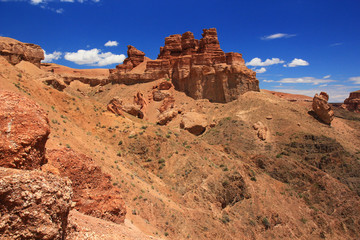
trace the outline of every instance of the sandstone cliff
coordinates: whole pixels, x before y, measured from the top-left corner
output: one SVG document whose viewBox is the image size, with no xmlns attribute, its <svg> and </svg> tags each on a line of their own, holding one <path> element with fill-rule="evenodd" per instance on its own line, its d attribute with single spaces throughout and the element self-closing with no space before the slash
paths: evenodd
<svg viewBox="0 0 360 240">
<path fill-rule="evenodd" d="M 142 52 L 135 49 L 131 46 L 128 47 L 128 57 L 122 65 L 118 65 L 116 69 L 110 71 L 110 81 L 117 83 L 133 84 L 152 81 L 161 78 L 171 78 L 176 89 L 184 92 L 189 96 L 195 99 L 208 99 L 213 102 L 220 102 L 224 103 L 236 100 L 238 96 L 248 91 L 259 91 L 259 82 L 256 78 L 256 73 L 246 67 L 241 54 L 237 53 L 225 53 L 221 50 L 216 29 L 212 28 L 210 29 L 203 29 L 202 40 L 196 40 L 192 32 L 187 32 L 181 35 L 177 34 L 165 38 L 165 46 L 160 48 L 160 53 L 158 59 L 145 61 L 140 57 Z M 133 69 L 141 63 L 144 67 L 143 72 L 132 73 Z M 136 60 L 136 66 L 132 62 Z"/>
<path fill-rule="evenodd" d="M 349 98 L 345 99 L 344 104 L 343 103 L 342 107 L 350 111 L 359 112 L 360 114 L 360 90 L 353 92 L 350 93 Z"/>
<path fill-rule="evenodd" d="M 17 40 L 6 37 L 0 37 L 0 55 L 5 57 L 10 64 L 14 65 L 20 63 L 22 60 L 31 62 L 39 67 L 40 66 L 40 62 L 44 59 L 44 52 L 41 48 L 40 46 L 33 44 L 28 43 L 24 43 L 17 41 Z"/>
</svg>

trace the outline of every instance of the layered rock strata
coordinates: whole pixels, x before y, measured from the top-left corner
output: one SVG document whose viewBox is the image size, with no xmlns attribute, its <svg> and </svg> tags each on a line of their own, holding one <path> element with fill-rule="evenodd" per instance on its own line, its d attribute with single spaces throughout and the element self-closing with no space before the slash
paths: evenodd
<svg viewBox="0 0 360 240">
<path fill-rule="evenodd" d="M 195 99 L 199 99 L 206 98 L 213 102 L 221 102 L 226 103 L 237 99 L 238 96 L 248 91 L 259 91 L 259 82 L 256 78 L 256 73 L 245 66 L 245 63 L 240 53 L 225 53 L 221 50 L 216 29 L 212 28 L 203 30 L 202 39 L 196 40 L 192 32 L 187 32 L 181 35 L 177 34 L 165 38 L 165 46 L 160 48 L 160 53 L 157 59 L 140 62 L 141 58 L 135 58 L 133 53 L 128 50 L 128 57 L 122 65 L 118 65 L 115 69 L 110 70 L 110 81 L 116 83 L 133 84 L 147 82 L 162 78 L 171 78 L 175 89 L 185 92 L 189 96 Z M 144 67 L 144 72 L 133 71 L 137 66 L 133 66 L 132 59 L 136 59 L 138 66 L 143 63 Z M 132 52 L 141 52 L 137 50 Z"/>
</svg>

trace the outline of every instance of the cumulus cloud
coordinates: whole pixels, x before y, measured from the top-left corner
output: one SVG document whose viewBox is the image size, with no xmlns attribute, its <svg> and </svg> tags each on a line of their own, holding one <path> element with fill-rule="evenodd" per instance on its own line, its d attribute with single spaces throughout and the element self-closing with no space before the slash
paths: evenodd
<svg viewBox="0 0 360 240">
<path fill-rule="evenodd" d="M 44 58 L 43 62 L 52 62 L 52 61 L 60 59 L 60 58 L 62 54 L 62 53 L 58 51 L 54 51 L 53 53 L 47 54 L 46 53 L 44 50 L 45 60 Z"/>
<path fill-rule="evenodd" d="M 258 73 L 262 73 L 266 72 L 266 68 L 264 67 L 259 68 L 261 69 L 255 69 L 255 72 Z"/>
<path fill-rule="evenodd" d="M 304 66 L 308 66 L 309 64 L 308 62 L 302 59 L 300 59 L 294 58 L 289 64 L 285 64 L 284 67 L 291 67 Z"/>
<path fill-rule="evenodd" d="M 323 77 L 323 79 L 327 79 L 331 77 L 331 75 L 327 75 Z"/>
<path fill-rule="evenodd" d="M 319 79 L 312 77 L 303 77 L 299 78 L 284 78 L 278 81 L 278 82 L 283 83 L 304 83 L 316 85 L 321 84 L 332 82 L 335 82 L 335 80 L 325 79 Z"/>
<path fill-rule="evenodd" d="M 117 55 L 110 52 L 102 53 L 101 54 L 101 50 L 94 48 L 95 49 L 87 50 L 83 50 L 81 49 L 76 52 L 66 52 L 65 56 L 64 58 L 69 61 L 73 62 L 80 65 L 102 66 L 104 66 L 117 63 L 122 63 L 126 57 L 125 56 L 124 54 Z"/>
<path fill-rule="evenodd" d="M 109 47 L 115 46 L 118 46 L 118 42 L 116 41 L 112 41 L 110 40 L 103 45 Z"/>
<path fill-rule="evenodd" d="M 260 39 L 265 40 L 270 40 L 282 38 L 288 38 L 296 36 L 296 34 L 291 34 L 281 33 L 277 33 L 275 34 L 270 35 L 266 36 L 264 36 Z"/>
<path fill-rule="evenodd" d="M 360 84 L 360 76 L 356 77 L 352 77 L 348 79 L 353 82 L 355 83 L 353 84 Z"/>
<path fill-rule="evenodd" d="M 254 58 L 249 62 L 246 63 L 247 66 L 268 66 L 276 64 L 284 63 L 284 61 L 279 59 L 279 58 L 266 59 L 263 63 L 261 59 L 256 57 L 257 58 Z"/>
</svg>

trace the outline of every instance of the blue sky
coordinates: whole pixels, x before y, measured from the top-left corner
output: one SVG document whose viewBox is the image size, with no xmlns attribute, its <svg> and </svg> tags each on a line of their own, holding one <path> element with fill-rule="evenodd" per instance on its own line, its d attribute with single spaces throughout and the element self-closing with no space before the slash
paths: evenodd
<svg viewBox="0 0 360 240">
<path fill-rule="evenodd" d="M 113 68 L 126 57 L 127 45 L 132 45 L 145 52 L 146 56 L 156 59 L 160 46 L 164 46 L 164 38 L 172 34 L 192 31 L 196 38 L 200 39 L 203 28 L 217 28 L 221 48 L 226 52 L 238 52 L 242 53 L 248 67 L 257 71 L 257 76 L 260 81 L 260 88 L 312 96 L 317 92 L 324 91 L 328 92 L 332 102 L 343 101 L 351 91 L 360 90 L 360 0 L 245 0 L 206 0 L 184 0 L 180 1 L 158 0 L 16 0 L 0 0 L 0 35 L 16 39 L 20 41 L 38 44 L 46 51 L 48 61 L 76 68 Z"/>
</svg>

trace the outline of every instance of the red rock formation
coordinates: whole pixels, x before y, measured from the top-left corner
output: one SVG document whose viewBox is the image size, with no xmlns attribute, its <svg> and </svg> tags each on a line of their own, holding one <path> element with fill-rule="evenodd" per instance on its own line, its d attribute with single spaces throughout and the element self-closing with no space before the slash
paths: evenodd
<svg viewBox="0 0 360 240">
<path fill-rule="evenodd" d="M 145 55 L 145 53 L 141 51 L 130 45 L 126 46 L 128 47 L 127 53 L 128 57 L 124 60 L 123 64 L 117 66 L 116 69 L 121 72 L 124 73 L 131 71 L 134 68 L 144 61 Z"/>
<path fill-rule="evenodd" d="M 1 223 L 0 228 L 0 239 L 52 239 L 61 240 L 65 239 L 68 217 L 71 206 L 72 189 L 70 180 L 61 178 L 52 174 L 47 174 L 37 170 L 31 171 L 6 168 L 0 167 L 0 197 L 1 201 L 0 208 Z"/>
<path fill-rule="evenodd" d="M 360 90 L 353 92 L 351 92 L 349 98 L 345 99 L 344 104 L 343 103 L 342 107 L 350 111 L 352 111 L 360 113 Z"/>
<path fill-rule="evenodd" d="M 22 60 L 30 62 L 34 64 L 39 67 L 40 67 L 40 63 L 44 58 L 44 52 L 41 48 L 40 46 L 33 44 L 28 43 L 24 43 L 17 41 L 17 40 L 5 37 L 0 37 L 0 55 L 5 57 L 9 63 L 15 65 L 21 62 Z"/>
<path fill-rule="evenodd" d="M 32 100 L 12 92 L 0 90 L 0 162 L 0 166 L 5 167 L 24 169 L 37 169 L 42 165 L 46 163 L 45 154 L 45 144 L 48 138 L 50 131 L 47 115 L 43 109 L 36 103 Z"/>
<path fill-rule="evenodd" d="M 316 94 L 315 95 L 313 99 L 313 103 L 312 105 L 313 109 L 316 114 L 320 119 L 322 121 L 325 123 L 330 125 L 334 117 L 334 113 L 331 107 L 328 103 L 328 101 L 329 97 L 327 93 L 323 92 L 321 92 L 320 95 Z"/>
<path fill-rule="evenodd" d="M 158 89 L 161 90 L 168 90 L 172 87 L 173 87 L 172 83 L 169 81 L 165 81 L 161 82 L 158 86 L 153 87 Z"/>
<path fill-rule="evenodd" d="M 101 171 L 101 168 L 95 165 L 93 160 L 85 155 L 66 148 L 58 150 L 48 150 L 47 155 L 49 162 L 48 164 L 56 168 L 62 177 L 67 177 L 71 180 L 74 193 L 73 201 L 76 202 L 75 209 L 88 215 L 112 221 L 116 223 L 123 223 L 125 218 L 126 212 L 125 204 L 120 194 L 119 189 L 115 188 L 111 183 L 111 177 Z"/>
<path fill-rule="evenodd" d="M 159 109 L 159 112 L 162 113 L 169 109 L 174 107 L 175 100 L 173 96 L 168 96 L 166 97 L 165 97 L 162 103 L 162 104 Z"/>
<path fill-rule="evenodd" d="M 178 111 L 174 109 L 168 109 L 168 110 L 162 113 L 158 116 L 157 124 L 161 125 L 165 125 L 169 122 L 173 120 L 178 114 Z"/>
<path fill-rule="evenodd" d="M 225 53 L 221 50 L 217 35 L 216 28 L 203 29 L 202 39 L 200 41 L 196 40 L 191 32 L 187 32 L 181 35 L 177 34 L 165 38 L 165 46 L 160 48 L 160 53 L 157 60 L 147 61 L 144 73 L 130 74 L 124 74 L 116 70 L 110 70 L 110 78 L 112 82 L 130 84 L 152 81 L 161 78 L 170 77 L 176 89 L 184 92 L 191 97 L 197 99 L 206 98 L 213 102 L 229 102 L 238 98 L 238 96 L 248 91 L 259 91 L 259 82 L 256 78 L 256 73 L 246 67 L 241 54 L 237 53 Z M 120 64 L 117 68 L 123 68 Z"/>
<path fill-rule="evenodd" d="M 120 100 L 120 99 L 116 97 L 112 99 L 107 106 L 107 109 L 112 112 L 118 115 L 124 116 L 124 112 L 142 119 L 144 116 L 143 112 L 141 110 L 141 106 L 133 104 L 123 104 L 122 100 Z"/>
</svg>

